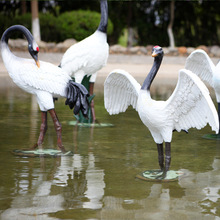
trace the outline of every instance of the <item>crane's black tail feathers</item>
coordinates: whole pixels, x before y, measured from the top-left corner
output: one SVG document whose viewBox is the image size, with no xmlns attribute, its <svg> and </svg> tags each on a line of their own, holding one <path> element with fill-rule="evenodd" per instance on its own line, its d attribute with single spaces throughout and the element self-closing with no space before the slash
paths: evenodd
<svg viewBox="0 0 220 220">
<path fill-rule="evenodd" d="M 86 88 L 81 84 L 79 84 L 75 82 L 72 80 L 70 80 L 67 86 L 66 91 L 66 98 L 65 105 L 69 105 L 70 109 L 72 109 L 74 108 L 73 112 L 76 116 L 78 114 L 81 109 L 81 111 L 84 117 L 86 117 L 88 116 L 89 102 L 88 100 L 89 94 Z M 75 109 L 74 107 L 75 105 Z"/>
</svg>

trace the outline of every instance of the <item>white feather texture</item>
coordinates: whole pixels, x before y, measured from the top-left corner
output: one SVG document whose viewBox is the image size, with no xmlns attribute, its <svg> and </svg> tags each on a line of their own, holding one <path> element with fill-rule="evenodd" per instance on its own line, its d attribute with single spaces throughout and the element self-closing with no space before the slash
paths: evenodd
<svg viewBox="0 0 220 220">
<path fill-rule="evenodd" d="M 199 49 L 194 51 L 187 57 L 186 61 L 185 68 L 186 69 L 190 70 L 197 75 L 203 80 L 209 83 L 209 85 L 213 86 L 212 81 L 213 74 L 215 67 L 215 66 L 212 61 L 204 50 Z"/>
<path fill-rule="evenodd" d="M 215 91 L 216 97 L 218 104 L 220 101 L 220 62 L 215 66 L 211 59 L 210 58 L 204 50 L 199 49 L 197 50 L 196 50 L 190 54 L 186 61 L 185 68 L 190 70 L 197 75 L 203 80 L 209 84 Z"/>
<path fill-rule="evenodd" d="M 98 70 L 99 70 L 104 66 L 106 65 L 109 53 L 109 46 L 107 42 L 107 38 L 106 34 L 98 30 L 90 36 L 79 42 L 71 46 L 65 53 L 61 61 L 61 68 L 65 70 L 69 75 L 75 77 L 77 83 L 81 83 L 82 80 L 85 75 L 89 75 L 96 74 Z M 94 82 L 95 80 L 96 79 L 91 80 Z"/>
<path fill-rule="evenodd" d="M 115 70 L 110 73 L 107 78 L 104 85 L 104 95 L 105 107 L 110 114 L 117 114 L 126 110 L 129 105 L 131 105 L 137 110 L 142 121 L 149 129 L 153 137 L 155 142 L 159 144 L 163 142 L 171 142 L 172 138 L 172 132 L 176 129 L 177 131 L 186 130 L 193 127 L 193 128 L 202 129 L 208 122 L 212 128 L 217 134 L 219 127 L 218 116 L 216 110 L 209 94 L 208 90 L 202 81 L 194 74 L 188 70 L 182 69 L 179 73 L 179 77 L 177 85 L 171 97 L 166 101 L 156 101 L 152 99 L 148 90 L 141 90 L 140 86 L 132 76 L 123 70 Z"/>
<path fill-rule="evenodd" d="M 213 87 L 215 91 L 216 98 L 218 103 L 220 103 L 220 63 L 219 61 L 215 68 L 215 71 L 214 72 L 212 82 L 213 80 Z"/>
<path fill-rule="evenodd" d="M 124 70 L 116 69 L 109 74 L 105 81 L 104 86 L 104 101 L 106 110 L 108 111 L 110 115 L 115 114 L 117 114 L 121 112 L 125 112 L 129 105 L 132 105 L 134 109 L 136 109 L 139 92 L 141 87 L 139 83 L 128 73 Z"/>
<path fill-rule="evenodd" d="M 66 91 L 65 91 L 67 84 L 71 78 L 65 71 L 58 67 L 52 64 L 45 62 L 40 61 L 40 67 L 39 69 L 33 59 L 26 59 L 17 57 L 11 53 L 6 44 L 2 43 L 1 48 L 2 57 L 7 70 L 14 83 L 22 89 L 27 92 L 33 94 L 37 96 L 39 106 L 42 111 L 46 111 L 50 109 L 54 108 L 53 96 L 61 96 L 66 97 Z"/>
</svg>

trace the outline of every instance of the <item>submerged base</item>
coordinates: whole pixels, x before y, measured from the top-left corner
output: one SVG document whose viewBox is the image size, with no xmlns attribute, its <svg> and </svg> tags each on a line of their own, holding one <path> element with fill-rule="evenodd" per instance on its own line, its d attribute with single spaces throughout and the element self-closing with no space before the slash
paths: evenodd
<svg viewBox="0 0 220 220">
<path fill-rule="evenodd" d="M 75 125 L 82 127 L 110 127 L 114 126 L 113 124 L 109 123 L 81 123 L 77 121 L 69 121 L 68 124 L 73 126 L 77 126 Z"/>
<path fill-rule="evenodd" d="M 53 157 L 68 156 L 72 156 L 73 154 L 74 153 L 70 151 L 63 153 L 62 151 L 53 149 L 44 149 L 28 150 L 23 150 L 25 149 L 21 150 L 16 149 L 12 151 L 12 155 L 13 154 L 17 156 L 30 157 Z"/>
<path fill-rule="evenodd" d="M 145 171 L 137 175 L 136 177 L 143 180 L 148 181 L 165 182 L 177 181 L 179 177 L 183 176 L 185 174 L 181 171 L 179 171 L 169 170 L 167 173 L 166 178 L 162 179 L 161 176 L 164 173 L 160 170 L 149 170 Z"/>
<path fill-rule="evenodd" d="M 220 134 L 205 134 L 203 137 L 203 138 L 211 140 L 220 140 Z"/>
</svg>

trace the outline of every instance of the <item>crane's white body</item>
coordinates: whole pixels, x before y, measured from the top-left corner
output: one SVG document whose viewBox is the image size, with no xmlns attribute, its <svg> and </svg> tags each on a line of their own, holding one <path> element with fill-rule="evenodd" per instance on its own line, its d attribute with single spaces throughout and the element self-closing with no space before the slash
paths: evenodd
<svg viewBox="0 0 220 220">
<path fill-rule="evenodd" d="M 109 46 L 107 42 L 107 37 L 106 33 L 104 33 L 98 30 L 96 30 L 93 34 L 81 41 L 73 45 L 65 52 L 61 61 L 61 68 L 67 72 L 71 77 L 75 77 L 75 81 L 80 84 L 82 80 L 85 75 L 92 75 L 90 79 L 90 82 L 95 82 L 97 73 L 98 69 L 99 70 L 104 66 L 106 65 L 109 53 Z"/>
<path fill-rule="evenodd" d="M 25 91 L 29 93 L 33 94 L 37 96 L 37 100 L 41 111 L 46 111 L 54 108 L 53 96 L 59 96 L 66 97 L 66 88 L 67 84 L 71 78 L 65 71 L 58 67 L 52 64 L 45 62 L 40 61 L 40 67 L 39 69 L 33 59 L 28 59 L 20 58 L 12 54 L 6 44 L 2 42 L 1 46 L 1 50 L 3 61 L 8 72 L 15 84 Z"/>
<path fill-rule="evenodd" d="M 196 50 L 190 54 L 186 61 L 185 68 L 190 70 L 197 75 L 203 80 L 206 82 L 214 89 L 216 97 L 218 103 L 220 103 L 220 62 L 215 66 L 211 59 L 210 58 L 204 50 L 199 49 L 197 50 Z"/>
<path fill-rule="evenodd" d="M 130 74 L 123 70 L 113 70 L 108 76 L 104 84 L 104 97 L 105 107 L 110 114 L 117 114 L 121 112 L 125 112 L 129 105 L 131 105 L 137 110 L 142 121 L 149 129 L 156 143 L 159 144 L 164 142 L 171 142 L 173 130 L 181 131 L 182 130 L 187 130 L 193 127 L 193 128 L 202 129 L 208 122 L 212 128 L 217 134 L 219 127 L 218 116 L 214 105 L 210 97 L 208 90 L 202 81 L 194 74 L 188 70 L 183 69 L 179 71 L 179 77 L 177 85 L 173 93 L 167 101 L 156 101 L 151 98 L 150 92 L 146 90 L 142 90 L 140 85 Z"/>
</svg>

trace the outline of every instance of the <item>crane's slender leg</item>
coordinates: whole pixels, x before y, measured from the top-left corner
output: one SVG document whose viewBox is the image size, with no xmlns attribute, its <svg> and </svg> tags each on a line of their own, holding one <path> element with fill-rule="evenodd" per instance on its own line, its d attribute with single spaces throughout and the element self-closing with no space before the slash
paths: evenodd
<svg viewBox="0 0 220 220">
<path fill-rule="evenodd" d="M 218 103 L 218 111 L 219 121 L 219 126 L 220 125 L 220 107 L 220 103 Z M 218 135 L 220 135 L 220 126 L 219 127 L 219 130 Z"/>
<path fill-rule="evenodd" d="M 44 138 L 45 135 L 47 130 L 47 112 L 43 111 L 41 113 L 41 121 L 40 132 L 39 137 L 37 143 L 30 149 L 36 149 L 37 147 L 42 145 Z"/>
<path fill-rule="evenodd" d="M 158 159 L 160 168 L 163 172 L 164 168 L 164 160 L 163 147 L 163 143 L 159 144 L 157 144 L 158 154 Z"/>
<path fill-rule="evenodd" d="M 52 110 L 48 110 L 51 116 L 54 123 L 54 125 L 57 135 L 57 144 L 60 149 L 62 152 L 66 152 L 66 151 L 62 143 L 62 127 L 59 121 L 55 111 L 54 109 L 50 109 Z"/>
<path fill-rule="evenodd" d="M 91 106 L 91 110 L 93 119 L 93 123 L 95 123 L 96 119 L 95 112 L 94 103 L 94 99 L 92 99 L 90 106 Z M 89 84 L 89 94 L 92 95 L 93 95 L 94 91 L 94 84 L 95 83 L 91 82 Z"/>
<path fill-rule="evenodd" d="M 168 170 L 169 170 L 171 162 L 171 143 L 169 142 L 165 142 L 165 165 L 164 169 L 163 176 L 165 179 Z"/>
</svg>

